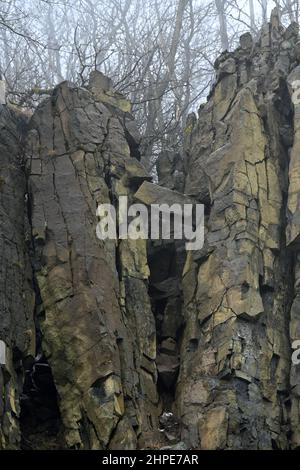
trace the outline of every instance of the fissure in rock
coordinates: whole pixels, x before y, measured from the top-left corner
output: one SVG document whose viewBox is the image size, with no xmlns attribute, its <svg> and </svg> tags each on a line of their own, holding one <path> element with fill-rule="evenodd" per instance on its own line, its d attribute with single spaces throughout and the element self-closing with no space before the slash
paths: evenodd
<svg viewBox="0 0 300 470">
<path fill-rule="evenodd" d="M 156 364 L 158 371 L 158 392 L 161 398 L 164 411 L 168 412 L 172 412 L 172 407 L 175 397 L 175 390 L 180 364 L 180 343 L 183 319 L 182 314 L 182 299 L 181 276 L 185 259 L 185 255 L 184 244 L 173 241 L 161 241 L 156 244 L 151 242 L 148 252 L 148 260 L 150 272 L 149 285 L 149 294 L 151 299 L 152 309 L 154 313 L 156 326 L 157 352 Z"/>
<path fill-rule="evenodd" d="M 55 450 L 64 448 L 63 432 L 58 402 L 58 397 L 51 370 L 47 360 L 44 355 L 40 355 L 30 363 L 25 365 L 25 377 L 23 389 L 20 399 L 20 421 L 21 443 L 21 449 L 26 450 Z"/>
</svg>

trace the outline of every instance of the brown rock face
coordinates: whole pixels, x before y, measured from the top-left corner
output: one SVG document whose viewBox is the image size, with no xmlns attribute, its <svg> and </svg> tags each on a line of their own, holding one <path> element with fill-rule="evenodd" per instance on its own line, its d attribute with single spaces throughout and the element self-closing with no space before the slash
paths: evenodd
<svg viewBox="0 0 300 470">
<path fill-rule="evenodd" d="M 241 37 L 241 46 L 233 53 L 225 52 L 216 63 L 217 80 L 206 105 L 200 107 L 198 120 L 192 119 L 186 130 L 186 177 L 185 194 L 207 205 L 206 242 L 202 251 L 188 254 L 183 278 L 185 329 L 182 342 L 180 372 L 177 387 L 176 405 L 183 422 L 183 438 L 189 445 L 201 448 L 265 449 L 299 447 L 299 371 L 291 363 L 291 343 L 299 334 L 298 294 L 294 284 L 298 278 L 297 247 L 299 228 L 299 112 L 293 96 L 300 75 L 296 50 L 297 32 L 291 35 L 281 25 L 274 10 L 271 23 L 264 27 L 259 42 L 253 45 L 249 35 Z"/>
<path fill-rule="evenodd" d="M 132 449 L 140 448 L 207 449 L 283 449 L 300 447 L 300 367 L 292 363 L 292 343 L 300 338 L 300 200 L 299 196 L 300 86 L 300 61 L 297 25 L 284 29 L 275 10 L 256 43 L 249 33 L 242 36 L 236 52 L 224 52 L 216 63 L 216 81 L 206 104 L 188 118 L 182 154 L 162 153 L 157 164 L 158 187 L 140 163 L 139 133 L 132 116 L 130 103 L 113 89 L 111 81 L 100 73 L 93 73 L 87 90 L 63 82 L 37 109 L 27 126 L 8 106 L 0 106 L 0 363 L 5 347 L 5 364 L 0 364 L 0 449 L 19 448 Z M 183 240 L 100 240 L 96 233 L 98 205 L 111 202 L 118 214 L 120 196 L 128 196 L 129 203 L 164 204 L 204 203 L 205 207 L 205 242 L 202 250 L 185 252 Z M 36 424 L 40 440 L 31 435 Z"/>
</svg>

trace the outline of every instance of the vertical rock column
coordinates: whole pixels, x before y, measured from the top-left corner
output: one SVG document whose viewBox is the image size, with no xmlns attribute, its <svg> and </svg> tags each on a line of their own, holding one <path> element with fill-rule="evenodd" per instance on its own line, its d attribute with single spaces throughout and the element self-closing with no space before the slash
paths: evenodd
<svg viewBox="0 0 300 470">
<path fill-rule="evenodd" d="M 289 187 L 287 209 L 287 221 L 286 236 L 287 244 L 290 250 L 294 255 L 295 262 L 294 271 L 294 297 L 291 309 L 290 322 L 290 333 L 291 343 L 300 339 L 300 237 L 300 154 L 300 102 L 299 97 L 300 75 L 300 66 L 297 66 L 290 74 L 288 78 L 288 86 L 294 110 L 293 122 L 294 134 L 294 141 L 290 153 L 289 178 Z M 292 448 L 299 448 L 300 444 L 300 369 L 299 365 L 291 364 L 290 387 L 291 385 L 291 444 Z"/>
<path fill-rule="evenodd" d="M 0 109 L 0 338 L 4 351 L 4 364 L 0 365 L 0 449 L 17 449 L 20 444 L 19 418 L 20 414 L 20 396 L 22 392 L 24 364 L 27 358 L 35 356 L 35 329 L 33 321 L 34 295 L 31 285 L 31 269 L 27 253 L 26 239 L 30 241 L 30 234 L 27 221 L 26 184 L 25 173 L 23 169 L 21 138 L 22 120 L 16 116 L 13 110 L 1 104 Z"/>
<path fill-rule="evenodd" d="M 291 354 L 289 335 L 289 319 L 293 290 L 293 256 L 287 248 L 285 238 L 288 179 L 289 149 L 293 142 L 292 114 L 293 110 L 287 89 L 286 76 L 297 64 L 296 42 L 298 31 L 294 24 L 286 30 L 281 26 L 276 9 L 269 23 L 264 27 L 258 42 L 254 44 L 249 34 L 242 36 L 239 48 L 233 53 L 224 52 L 216 63 L 217 79 L 207 104 L 200 107 L 198 120 L 190 118 L 186 132 L 187 174 L 185 193 L 206 205 L 206 241 L 202 251 L 189 253 L 183 276 L 185 329 L 181 353 L 181 366 L 177 389 L 177 408 L 183 422 L 183 438 L 192 446 L 204 449 L 256 449 L 287 448 L 289 444 L 287 436 L 291 429 L 289 377 Z"/>
<path fill-rule="evenodd" d="M 113 240 L 100 241 L 96 235 L 96 209 L 100 203 L 113 203 L 117 210 L 119 195 L 132 195 L 131 185 L 136 190 L 139 184 L 148 177 L 137 159 L 131 157 L 131 153 L 137 154 L 137 145 L 134 139 L 134 126 L 130 119 L 130 104 L 121 96 L 112 91 L 110 82 L 98 72 L 92 78 L 89 91 L 64 83 L 57 87 L 52 96 L 41 104 L 33 116 L 30 127 L 27 151 L 32 212 L 32 229 L 34 248 L 34 268 L 42 303 L 38 309 L 43 338 L 43 347 L 51 367 L 59 398 L 60 409 L 68 447 L 101 449 L 108 448 L 131 449 L 155 436 L 159 412 L 156 388 L 156 349 L 155 326 L 147 291 L 148 271 L 145 240 L 135 243 L 125 240 L 119 244 Z"/>
</svg>

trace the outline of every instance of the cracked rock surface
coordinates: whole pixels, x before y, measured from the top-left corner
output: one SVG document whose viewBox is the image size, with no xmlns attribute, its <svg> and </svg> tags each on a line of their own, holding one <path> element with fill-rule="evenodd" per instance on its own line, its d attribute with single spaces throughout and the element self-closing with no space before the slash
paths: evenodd
<svg viewBox="0 0 300 470">
<path fill-rule="evenodd" d="M 124 103 L 109 95 L 108 108 L 96 92 L 76 88 L 64 83 L 55 89 L 53 96 L 42 104 L 32 119 L 28 135 L 27 160 L 29 171 L 30 196 L 32 201 L 31 220 L 34 252 L 33 262 L 41 303 L 37 309 L 43 336 L 43 347 L 49 361 L 57 390 L 67 446 L 73 448 L 135 448 L 140 435 L 155 433 L 157 429 L 157 409 L 159 400 L 156 388 L 156 340 L 154 319 L 150 306 L 146 282 L 149 274 L 146 251 L 146 241 L 100 241 L 96 235 L 96 209 L 99 204 L 112 202 L 115 206 L 120 195 L 132 196 L 137 183 L 130 180 L 134 174 L 139 181 L 149 178 L 137 160 L 133 160 L 126 137 Z"/>
<path fill-rule="evenodd" d="M 4 363 L 0 367 L 0 449 L 5 448 L 15 449 L 19 448 L 21 438 L 19 426 L 20 408 L 20 399 L 22 392 L 24 373 L 22 362 L 27 356 L 35 355 L 35 330 L 33 318 L 34 294 L 32 283 L 32 276 L 27 247 L 27 243 L 30 238 L 27 216 L 26 189 L 26 181 L 23 166 L 22 131 L 26 125 L 25 120 L 12 110 L 0 105 L 0 254 L 0 339 L 5 345 Z"/>
<path fill-rule="evenodd" d="M 294 80 L 299 80 L 298 31 L 295 27 L 286 29 L 281 25 L 275 8 L 270 21 L 264 28 L 257 43 L 253 44 L 249 34 L 242 36 L 239 47 L 234 53 L 224 52 L 216 64 L 217 79 L 206 105 L 201 106 L 198 118 L 190 117 L 185 135 L 186 169 L 185 193 L 206 205 L 206 240 L 202 251 L 189 253 L 183 276 L 185 330 L 182 343 L 180 373 L 177 385 L 176 405 L 183 422 L 183 438 L 189 445 L 209 449 L 246 449 L 295 448 L 299 446 L 299 371 L 291 363 L 291 342 L 299 330 L 298 298 L 293 286 L 299 273 L 297 240 L 299 229 L 299 129 L 298 105 L 294 107 L 292 97 Z"/>
<path fill-rule="evenodd" d="M 158 186 L 140 163 L 140 135 L 132 115 L 130 103 L 112 88 L 112 82 L 99 72 L 94 72 L 86 89 L 63 82 L 38 107 L 29 121 L 7 105 L 0 108 L 0 341 L 5 342 L 5 364 L 0 364 L 0 449 L 18 449 L 25 441 L 28 448 L 52 448 L 109 449 L 164 448 L 169 449 L 295 449 L 300 447 L 300 369 L 292 363 L 292 343 L 300 338 L 300 176 L 299 153 L 300 131 L 300 59 L 297 24 L 284 28 L 275 9 L 256 42 L 248 32 L 240 38 L 240 46 L 233 52 L 224 52 L 216 62 L 216 80 L 206 104 L 187 119 L 182 153 L 162 152 L 157 163 Z M 119 196 L 128 196 L 129 203 L 160 204 L 204 203 L 205 207 L 205 242 L 202 250 L 185 252 L 182 240 L 99 240 L 96 234 L 98 205 L 111 202 L 118 213 Z M 45 423 L 50 415 L 55 420 L 57 436 L 50 437 L 48 428 L 38 441 L 27 434 L 33 426 L 30 413 L 37 402 Z"/>
</svg>

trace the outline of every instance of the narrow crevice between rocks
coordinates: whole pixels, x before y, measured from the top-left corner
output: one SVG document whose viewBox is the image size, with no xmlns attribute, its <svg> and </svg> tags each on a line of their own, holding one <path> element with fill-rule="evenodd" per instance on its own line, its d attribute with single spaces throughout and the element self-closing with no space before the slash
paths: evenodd
<svg viewBox="0 0 300 470">
<path fill-rule="evenodd" d="M 28 363 L 25 372 L 25 380 L 20 402 L 21 408 L 20 418 L 21 440 L 21 449 L 26 450 L 56 450 L 64 448 L 62 433 L 62 427 L 58 403 L 57 393 L 52 374 L 51 369 L 45 356 L 41 352 L 35 359 Z"/>
<path fill-rule="evenodd" d="M 149 286 L 149 294 L 156 325 L 157 353 L 156 363 L 158 374 L 157 389 L 163 411 L 160 417 L 160 431 L 165 441 L 166 445 L 175 444 L 180 441 L 180 423 L 173 411 L 176 391 L 176 386 L 180 364 L 180 345 L 183 322 L 182 311 L 182 302 L 181 275 L 185 259 L 185 251 L 182 243 L 174 240 L 166 241 L 161 240 L 157 242 L 150 242 L 148 248 L 148 263 L 150 271 Z"/>
</svg>

